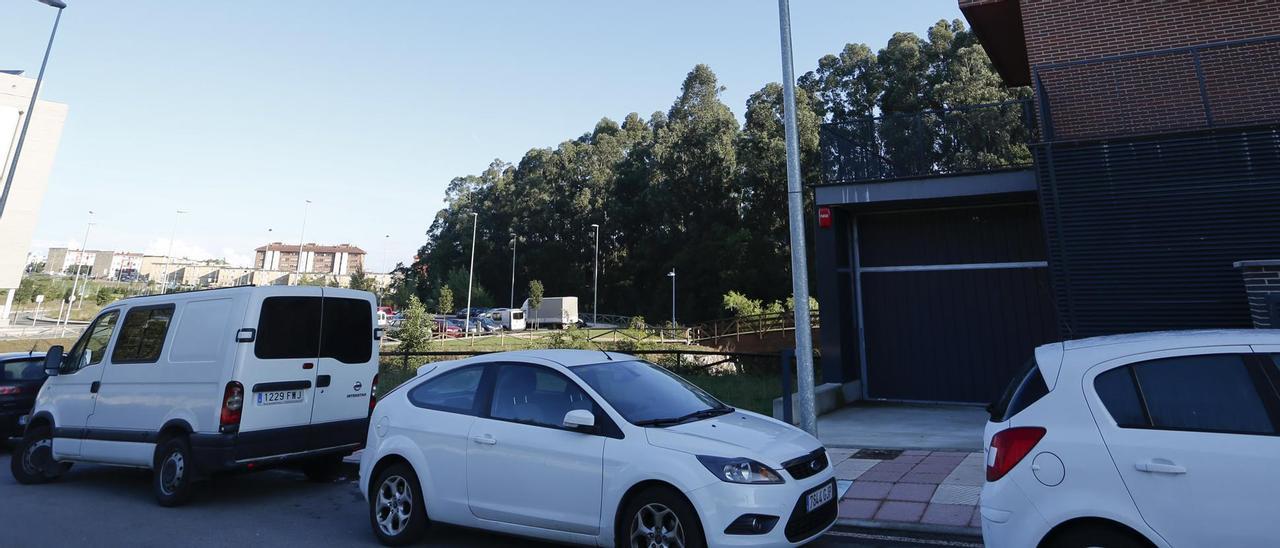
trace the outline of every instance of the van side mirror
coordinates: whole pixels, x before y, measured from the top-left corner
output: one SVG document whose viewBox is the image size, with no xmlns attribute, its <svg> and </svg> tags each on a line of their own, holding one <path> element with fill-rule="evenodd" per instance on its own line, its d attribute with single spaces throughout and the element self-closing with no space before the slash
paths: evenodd
<svg viewBox="0 0 1280 548">
<path fill-rule="evenodd" d="M 52 345 L 46 352 L 44 366 L 46 375 L 50 377 L 57 376 L 60 371 L 63 358 L 64 348 L 60 345 Z"/>
<path fill-rule="evenodd" d="M 570 411 L 565 415 L 563 423 L 565 427 L 576 430 L 587 431 L 594 429 L 595 423 L 595 416 L 590 410 L 576 409 Z"/>
</svg>

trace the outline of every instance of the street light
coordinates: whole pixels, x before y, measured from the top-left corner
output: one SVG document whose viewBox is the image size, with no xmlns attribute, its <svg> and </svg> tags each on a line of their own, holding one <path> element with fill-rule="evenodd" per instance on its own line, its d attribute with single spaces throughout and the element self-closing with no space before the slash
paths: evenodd
<svg viewBox="0 0 1280 548">
<path fill-rule="evenodd" d="M 512 233 L 511 238 L 512 257 L 511 292 L 509 305 L 509 309 L 514 309 L 514 292 L 516 268 L 516 250 L 518 237 Z"/>
<path fill-rule="evenodd" d="M 598 269 L 599 247 L 599 238 L 600 224 L 593 223 L 591 226 L 595 229 L 595 259 L 593 271 L 593 326 L 598 323 Z"/>
<path fill-rule="evenodd" d="M 666 275 L 671 278 L 672 288 L 672 306 L 671 327 L 675 329 L 676 323 L 676 273 L 674 268 Z"/>
<path fill-rule="evenodd" d="M 176 237 L 176 233 L 181 215 L 188 212 L 185 210 L 176 210 L 175 217 L 175 221 L 171 233 L 171 237 L 168 243 L 168 249 L 165 258 L 165 265 L 163 269 L 163 288 L 162 293 L 167 293 L 169 284 L 169 273 L 171 265 L 171 259 L 174 240 Z"/>
<path fill-rule="evenodd" d="M 8 173 L 6 177 L 3 189 L 0 193 L 0 218 L 3 215 L 27 132 L 33 115 L 45 71 L 62 13 L 62 10 L 66 8 L 66 4 L 60 0 L 36 0 L 58 10 L 42 62 L 18 139 L 14 149 L 13 155 Z"/>
<path fill-rule="evenodd" d="M 472 211 L 473 223 L 473 235 L 471 249 L 471 256 L 469 272 L 467 299 L 467 304 L 464 321 L 464 337 L 470 336 L 469 321 L 472 313 L 471 309 L 472 299 L 472 285 L 474 270 L 474 266 L 476 238 L 478 223 L 478 214 Z"/>
<path fill-rule="evenodd" d="M 75 302 L 77 291 L 77 287 L 81 272 L 80 263 L 83 259 L 87 244 L 87 240 L 92 227 L 95 223 L 90 220 L 86 225 L 86 231 L 82 241 L 81 248 L 74 262 L 76 269 L 76 274 L 73 280 L 73 286 L 71 289 L 71 302 L 67 303 L 66 312 L 66 319 L 63 323 L 62 335 L 65 335 L 65 329 L 71 313 L 71 304 Z M 94 213 L 91 209 L 88 213 L 91 220 Z"/>
<path fill-rule="evenodd" d="M 303 265 L 305 233 L 308 211 L 309 213 L 309 205 L 312 203 L 311 200 L 305 200 L 304 213 L 300 235 L 300 239 L 296 270 L 300 283 Z"/>
</svg>

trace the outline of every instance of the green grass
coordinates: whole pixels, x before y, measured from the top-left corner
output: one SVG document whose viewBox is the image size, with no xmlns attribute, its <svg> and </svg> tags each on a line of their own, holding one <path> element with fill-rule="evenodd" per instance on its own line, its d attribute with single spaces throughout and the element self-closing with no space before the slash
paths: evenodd
<svg viewBox="0 0 1280 548">
<path fill-rule="evenodd" d="M 76 338 L 38 338 L 36 339 L 10 339 L 0 340 L 0 352 L 25 352 L 30 351 L 34 348 L 35 352 L 43 352 L 53 345 L 62 345 L 65 349 L 69 349 L 75 342 Z"/>
<path fill-rule="evenodd" d="M 772 417 L 773 400 L 781 395 L 780 381 L 777 376 L 769 375 L 734 374 L 722 375 L 681 375 L 687 380 L 700 387 L 731 406 L 763 414 Z"/>
</svg>

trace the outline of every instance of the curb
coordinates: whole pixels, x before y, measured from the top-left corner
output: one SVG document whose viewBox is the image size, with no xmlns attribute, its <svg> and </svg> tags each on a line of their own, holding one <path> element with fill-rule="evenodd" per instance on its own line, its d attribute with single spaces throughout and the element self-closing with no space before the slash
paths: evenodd
<svg viewBox="0 0 1280 548">
<path fill-rule="evenodd" d="M 968 527 L 941 525 L 918 523 L 868 520 L 849 518 L 838 518 L 835 524 L 836 527 L 845 527 L 874 530 L 888 532 L 922 533 L 960 537 L 965 537 L 979 543 L 983 542 L 981 529 Z"/>
</svg>

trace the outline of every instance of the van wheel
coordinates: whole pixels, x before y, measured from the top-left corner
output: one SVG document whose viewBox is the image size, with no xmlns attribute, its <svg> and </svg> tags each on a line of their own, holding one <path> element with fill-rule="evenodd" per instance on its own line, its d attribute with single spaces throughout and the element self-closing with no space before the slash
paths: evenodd
<svg viewBox="0 0 1280 548">
<path fill-rule="evenodd" d="M 190 497 L 193 477 L 195 473 L 194 464 L 188 442 L 184 437 L 175 437 L 161 440 L 157 447 L 153 465 L 153 492 L 158 503 L 165 507 L 172 507 L 184 504 Z"/>
<path fill-rule="evenodd" d="M 52 448 L 52 431 L 46 425 L 29 430 L 16 447 L 11 457 L 11 473 L 20 484 L 30 485 L 47 483 L 56 479 L 70 469 L 71 463 L 59 463 L 53 459 Z"/>
<path fill-rule="evenodd" d="M 310 481 L 317 482 L 331 482 L 338 477 L 343 461 L 343 456 L 327 456 L 313 459 L 306 462 L 302 468 L 303 472 Z"/>
<path fill-rule="evenodd" d="M 705 541 L 695 509 L 682 495 L 669 488 L 651 486 L 632 497 L 625 508 L 620 525 L 615 534 L 615 545 L 619 548 L 645 548 L 652 547 L 675 548 L 705 548 Z"/>
<path fill-rule="evenodd" d="M 382 544 L 388 546 L 402 546 L 416 542 L 424 536 L 430 525 L 421 491 L 421 485 L 412 468 L 403 462 L 385 468 L 371 484 L 371 492 L 369 497 L 371 525 L 374 533 Z"/>
</svg>

